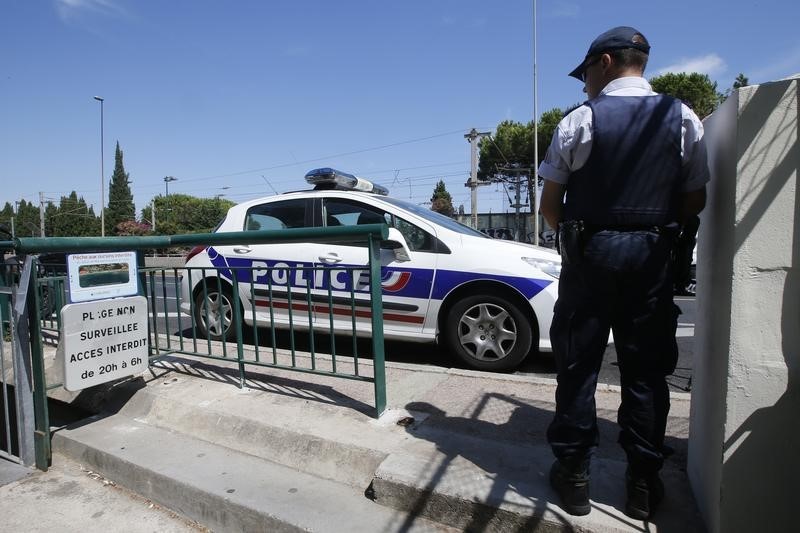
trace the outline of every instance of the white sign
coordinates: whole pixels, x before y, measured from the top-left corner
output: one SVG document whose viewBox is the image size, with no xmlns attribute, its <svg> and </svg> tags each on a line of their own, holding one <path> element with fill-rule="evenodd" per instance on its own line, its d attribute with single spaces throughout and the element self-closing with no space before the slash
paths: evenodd
<svg viewBox="0 0 800 533">
<path fill-rule="evenodd" d="M 71 254 L 67 256 L 67 262 L 71 302 L 80 302 L 138 294 L 138 288 L 136 253 L 131 251 L 121 252 L 78 254 Z"/>
<path fill-rule="evenodd" d="M 64 387 L 70 391 L 77 391 L 92 386 L 143 372 L 148 368 L 147 299 L 142 296 L 129 297 L 65 305 L 61 311 L 61 343 L 63 347 Z"/>
</svg>

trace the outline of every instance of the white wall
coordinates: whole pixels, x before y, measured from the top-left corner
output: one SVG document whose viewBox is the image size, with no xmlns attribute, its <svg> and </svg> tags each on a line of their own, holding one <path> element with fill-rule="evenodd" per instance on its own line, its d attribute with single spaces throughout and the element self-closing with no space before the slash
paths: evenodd
<svg viewBox="0 0 800 533">
<path fill-rule="evenodd" d="M 697 299 L 698 307 L 688 466 L 688 472 L 698 505 L 710 532 L 794 531 L 800 508 L 800 268 L 800 198 L 797 187 L 800 146 L 798 142 L 798 78 L 739 89 L 705 122 L 712 176 L 708 205 L 701 217 L 699 241 Z"/>
</svg>

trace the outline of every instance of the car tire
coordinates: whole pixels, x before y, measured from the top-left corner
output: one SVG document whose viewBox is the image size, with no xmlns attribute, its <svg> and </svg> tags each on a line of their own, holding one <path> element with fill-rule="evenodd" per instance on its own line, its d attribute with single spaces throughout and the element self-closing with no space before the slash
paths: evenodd
<svg viewBox="0 0 800 533">
<path fill-rule="evenodd" d="M 200 336 L 215 341 L 227 340 L 225 341 L 236 341 L 236 330 L 233 326 L 233 302 L 232 291 L 228 285 L 219 286 L 216 279 L 209 279 L 206 291 L 200 289 L 195 297 L 194 304 L 194 322 Z"/>
<path fill-rule="evenodd" d="M 475 295 L 460 300 L 447 312 L 445 327 L 445 341 L 451 352 L 473 369 L 495 371 L 506 371 L 514 368 L 522 362 L 530 351 L 533 335 L 533 329 L 530 321 L 517 305 L 505 298 L 491 295 Z"/>
</svg>

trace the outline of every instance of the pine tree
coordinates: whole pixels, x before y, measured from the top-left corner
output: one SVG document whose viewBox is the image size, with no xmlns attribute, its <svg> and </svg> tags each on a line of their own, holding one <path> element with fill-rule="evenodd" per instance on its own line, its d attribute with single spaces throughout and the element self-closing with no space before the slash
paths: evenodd
<svg viewBox="0 0 800 533">
<path fill-rule="evenodd" d="M 116 227 L 120 222 L 135 220 L 135 208 L 132 195 L 129 184 L 129 175 L 125 172 L 123 162 L 123 153 L 120 148 L 119 142 L 116 142 L 115 167 L 111 180 L 109 190 L 108 206 L 105 213 L 105 228 L 107 233 L 117 234 Z"/>
<path fill-rule="evenodd" d="M 735 80 L 733 84 L 733 89 L 737 89 L 745 87 L 749 85 L 749 80 L 743 73 L 739 73 Z"/>
<path fill-rule="evenodd" d="M 452 217 L 454 210 L 450 193 L 446 189 L 445 184 L 443 180 L 440 180 L 435 187 L 431 200 L 431 210 L 435 211 L 446 216 Z"/>
</svg>

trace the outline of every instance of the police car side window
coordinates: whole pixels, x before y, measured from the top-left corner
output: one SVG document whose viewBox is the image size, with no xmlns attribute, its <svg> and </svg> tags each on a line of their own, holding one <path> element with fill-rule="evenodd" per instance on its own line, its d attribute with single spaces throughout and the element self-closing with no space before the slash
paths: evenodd
<svg viewBox="0 0 800 533">
<path fill-rule="evenodd" d="M 305 200 L 301 199 L 294 199 L 257 205 L 249 209 L 245 218 L 244 231 L 273 230 L 291 228 L 300 228 L 304 227 L 305 217 Z"/>
<path fill-rule="evenodd" d="M 339 226 L 348 226 L 379 223 L 383 223 L 390 224 L 391 216 L 387 213 L 367 205 L 342 199 L 328 198 L 323 200 L 323 217 L 326 227 Z M 366 242 L 360 241 L 343 242 L 339 244 L 354 246 L 366 246 Z"/>
<path fill-rule="evenodd" d="M 342 225 L 354 225 L 384 223 L 399 230 L 403 235 L 411 251 L 433 252 L 436 240 L 432 235 L 415 225 L 401 218 L 379 209 L 362 203 L 341 199 L 325 198 L 323 204 L 323 212 L 327 227 Z M 365 242 L 343 243 L 344 244 L 358 246 L 366 246 Z"/>
<path fill-rule="evenodd" d="M 405 239 L 409 247 L 412 251 L 433 252 L 436 242 L 432 235 L 415 225 L 399 217 L 395 216 L 392 226 L 399 230 Z"/>
<path fill-rule="evenodd" d="M 342 225 L 347 226 L 390 222 L 389 215 L 378 209 L 362 204 L 345 200 L 335 199 L 325 199 L 323 205 L 324 215 L 325 213 L 326 226 L 331 226 Z"/>
</svg>

